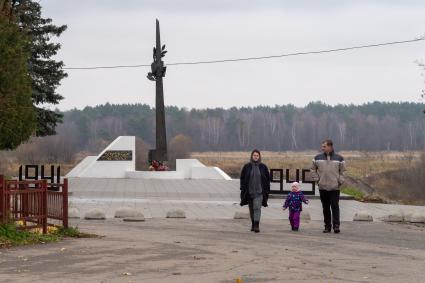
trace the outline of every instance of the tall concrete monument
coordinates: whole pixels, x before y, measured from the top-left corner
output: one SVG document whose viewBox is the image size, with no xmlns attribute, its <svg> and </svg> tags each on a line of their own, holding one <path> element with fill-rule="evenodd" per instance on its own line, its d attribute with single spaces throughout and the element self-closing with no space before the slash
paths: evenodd
<svg viewBox="0 0 425 283">
<path fill-rule="evenodd" d="M 151 72 L 148 73 L 147 78 L 152 81 L 156 81 L 156 148 L 149 151 L 149 161 L 155 160 L 160 161 L 167 161 L 167 142 L 166 137 L 165 114 L 164 102 L 163 83 L 163 78 L 166 72 L 166 67 L 161 59 L 166 55 L 165 45 L 161 46 L 160 33 L 159 21 L 156 19 L 156 45 L 153 49 L 153 62 L 151 65 Z"/>
<path fill-rule="evenodd" d="M 181 180 L 188 179 L 202 179 L 231 180 L 231 177 L 217 167 L 207 167 L 196 159 L 176 159 L 176 170 L 170 171 L 137 171 L 135 166 L 136 150 L 136 140 L 135 136 L 119 136 L 97 156 L 87 156 L 65 176 L 69 178 L 80 178 L 83 183 L 93 178 L 98 178 L 102 179 L 113 178 L 118 182 L 116 185 L 120 189 L 125 186 L 118 185 L 121 181 L 126 183 L 128 179 L 177 179 Z M 156 19 L 156 45 L 153 49 L 153 62 L 151 65 L 151 71 L 147 75 L 148 79 L 156 82 L 156 148 L 149 151 L 149 161 L 155 160 L 160 162 L 167 161 L 167 146 L 164 103 L 163 81 L 166 71 L 162 58 L 166 54 L 165 45 L 161 45 L 160 34 L 159 21 Z"/>
</svg>

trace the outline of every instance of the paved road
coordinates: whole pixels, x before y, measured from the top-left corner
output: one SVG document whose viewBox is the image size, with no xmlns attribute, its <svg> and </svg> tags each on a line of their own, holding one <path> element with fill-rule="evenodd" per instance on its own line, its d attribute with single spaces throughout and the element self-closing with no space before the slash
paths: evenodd
<svg viewBox="0 0 425 283">
<path fill-rule="evenodd" d="M 163 218 L 170 209 L 184 209 L 188 218 L 193 219 L 231 219 L 236 211 L 247 211 L 247 207 L 242 208 L 238 205 L 239 201 L 239 181 L 209 180 L 156 180 L 122 179 L 70 178 L 71 206 L 79 208 L 81 217 L 90 209 L 97 207 L 104 209 L 108 218 L 113 218 L 117 208 L 125 206 L 132 207 L 142 211 L 147 218 Z M 401 210 L 408 214 L 417 211 L 425 212 L 425 207 L 400 205 L 374 204 L 366 204 L 351 200 L 341 200 L 341 220 L 346 221 L 351 221 L 355 213 L 361 210 L 368 210 L 376 220 L 388 213 Z M 269 208 L 263 210 L 263 219 L 285 219 L 288 215 L 280 210 L 282 200 L 276 199 L 271 199 Z M 319 200 L 311 200 L 310 204 L 304 208 L 309 212 L 313 220 L 322 220 L 321 204 Z"/>
<path fill-rule="evenodd" d="M 325 234 L 321 232 L 322 224 L 317 221 L 302 224 L 302 230 L 298 233 L 289 231 L 288 221 L 268 219 L 262 222 L 260 235 L 248 231 L 248 221 L 219 219 L 207 220 L 149 219 L 145 222 L 137 223 L 128 223 L 114 219 L 103 221 L 82 221 L 78 223 L 81 230 L 106 236 L 100 239 L 71 239 L 58 243 L 39 246 L 23 247 L 0 251 L 0 282 L 189 282 L 210 282 L 229 283 L 240 277 L 246 282 L 383 282 L 422 282 L 425 277 L 425 227 L 400 224 L 346 222 L 342 224 L 342 234 Z"/>
</svg>

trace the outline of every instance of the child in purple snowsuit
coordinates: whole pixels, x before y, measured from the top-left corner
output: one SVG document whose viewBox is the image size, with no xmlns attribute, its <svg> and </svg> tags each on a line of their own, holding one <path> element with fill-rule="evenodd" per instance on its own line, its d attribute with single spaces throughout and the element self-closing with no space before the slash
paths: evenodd
<svg viewBox="0 0 425 283">
<path fill-rule="evenodd" d="M 300 186 L 298 182 L 294 182 L 291 186 L 291 191 L 288 195 L 283 205 L 283 210 L 286 210 L 289 206 L 289 219 L 292 229 L 292 231 L 298 231 L 300 224 L 300 216 L 302 209 L 302 203 L 308 204 L 308 201 L 300 189 Z"/>
</svg>

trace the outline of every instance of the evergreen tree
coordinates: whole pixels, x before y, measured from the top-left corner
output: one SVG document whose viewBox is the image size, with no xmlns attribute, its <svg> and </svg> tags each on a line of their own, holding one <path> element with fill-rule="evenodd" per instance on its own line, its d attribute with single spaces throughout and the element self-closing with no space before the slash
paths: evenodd
<svg viewBox="0 0 425 283">
<path fill-rule="evenodd" d="M 62 114 L 44 107 L 45 104 L 57 104 L 64 98 L 55 91 L 59 85 L 61 80 L 67 76 L 63 69 L 63 62 L 52 59 L 57 53 L 61 46 L 59 43 L 54 43 L 50 42 L 52 37 L 58 37 L 67 29 L 66 25 L 57 26 L 52 23 L 52 19 L 48 18 L 43 18 L 41 14 L 41 6 L 38 2 L 30 0 L 15 0 L 10 1 L 11 9 L 21 29 L 29 38 L 27 49 L 30 55 L 28 63 L 28 70 L 31 81 L 32 95 L 32 101 L 36 108 L 37 118 L 36 136 L 43 136 L 55 134 L 56 125 L 62 121 Z"/>
<path fill-rule="evenodd" d="M 31 94 L 31 81 L 27 71 L 27 66 L 29 55 L 26 49 L 28 42 L 27 36 L 21 32 L 18 26 L 13 22 L 7 6 L 0 2 L 0 101 L 0 149 L 13 149 L 26 140 L 34 133 L 36 122 L 35 108 L 32 103 Z"/>
</svg>

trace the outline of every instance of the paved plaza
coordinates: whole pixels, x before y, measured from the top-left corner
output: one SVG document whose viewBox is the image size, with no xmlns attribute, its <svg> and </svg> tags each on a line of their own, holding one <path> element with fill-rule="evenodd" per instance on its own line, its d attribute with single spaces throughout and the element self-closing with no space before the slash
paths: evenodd
<svg viewBox="0 0 425 283">
<path fill-rule="evenodd" d="M 341 234 L 322 234 L 321 201 L 313 198 L 306 209 L 312 217 L 311 221 L 302 220 L 300 232 L 291 232 L 286 213 L 281 211 L 281 199 L 270 199 L 270 207 L 264 209 L 259 234 L 249 232 L 250 224 L 248 219 L 233 219 L 235 212 L 248 210 L 239 206 L 239 185 L 237 181 L 195 180 L 83 179 L 70 178 L 71 205 L 80 211 L 81 219 L 71 219 L 71 225 L 84 232 L 96 234 L 98 238 L 66 239 L 57 243 L 11 248 L 0 251 L 0 282 L 182 282 L 207 282 L 230 283 L 239 278 L 245 283 L 254 282 L 327 282 L 421 282 L 425 275 L 423 264 L 425 260 L 425 224 L 392 223 L 379 222 L 379 217 L 391 212 L 401 210 L 405 213 L 424 212 L 424 207 L 378 204 L 367 204 L 351 200 L 341 200 L 342 215 Z M 118 207 L 131 207 L 143 212 L 146 218 L 144 222 L 126 222 L 113 216 Z M 92 208 L 100 208 L 106 212 L 107 220 L 84 220 L 83 215 Z M 371 222 L 352 222 L 354 213 L 361 210 L 368 210 L 377 221 Z M 172 209 L 183 209 L 186 213 L 187 219 L 166 219 L 165 214 Z"/>
<path fill-rule="evenodd" d="M 82 218 L 89 209 L 100 208 L 105 211 L 107 218 L 113 218 L 116 210 L 121 207 L 132 207 L 142 212 L 146 218 L 164 218 L 168 210 L 181 209 L 186 212 L 186 217 L 190 219 L 232 219 L 236 211 L 248 211 L 247 207 L 239 207 L 239 180 L 230 181 L 220 180 L 168 180 L 118 179 L 82 178 L 70 178 L 71 206 L 78 209 Z M 364 203 L 353 200 L 341 200 L 341 221 L 352 221 L 355 213 L 364 210 L 372 214 L 376 221 L 388 213 L 402 211 L 407 214 L 415 212 L 425 212 L 425 207 L 417 206 Z M 262 210 L 262 219 L 287 219 L 287 213 L 281 210 L 282 199 L 270 199 L 268 208 Z M 312 220 L 322 220 L 322 212 L 320 200 L 313 198 L 304 210 L 309 212 Z"/>
<path fill-rule="evenodd" d="M 249 220 L 217 219 L 148 219 L 144 222 L 130 223 L 115 218 L 102 221 L 90 221 L 84 220 L 77 222 L 81 231 L 96 233 L 105 237 L 86 239 L 68 239 L 58 243 L 8 249 L 0 251 L 0 282 L 152 282 L 156 283 L 175 282 L 187 283 L 192 282 L 234 283 L 240 277 L 244 283 L 287 282 L 327 283 L 338 282 L 422 282 L 425 275 L 423 264 L 425 260 L 425 226 L 405 224 L 342 222 L 342 234 L 323 234 L 321 221 L 304 222 L 301 227 L 301 231 L 297 233 L 290 231 L 288 221 L 267 219 L 262 222 L 260 234 L 249 232 Z"/>
</svg>

